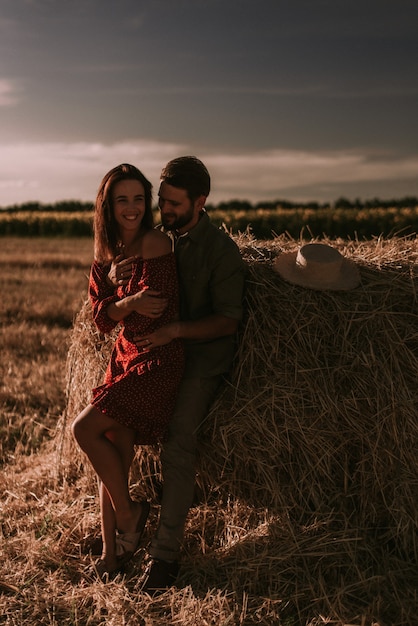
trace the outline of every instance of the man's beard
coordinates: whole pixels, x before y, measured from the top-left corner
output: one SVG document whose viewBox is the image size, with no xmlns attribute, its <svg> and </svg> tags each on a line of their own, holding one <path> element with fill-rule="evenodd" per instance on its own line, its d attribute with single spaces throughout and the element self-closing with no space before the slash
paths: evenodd
<svg viewBox="0 0 418 626">
<path fill-rule="evenodd" d="M 171 231 L 175 231 L 180 229 L 188 225 L 192 220 L 194 216 L 194 210 L 192 206 L 185 215 L 183 215 L 172 221 L 170 218 L 170 214 L 161 215 L 161 223 L 165 229 Z"/>
</svg>

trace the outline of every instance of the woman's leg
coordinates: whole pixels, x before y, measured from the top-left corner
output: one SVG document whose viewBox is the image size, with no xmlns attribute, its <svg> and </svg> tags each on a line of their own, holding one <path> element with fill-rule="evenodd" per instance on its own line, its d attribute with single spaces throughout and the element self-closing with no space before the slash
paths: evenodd
<svg viewBox="0 0 418 626">
<path fill-rule="evenodd" d="M 105 486 L 99 478 L 98 480 L 101 520 L 101 529 L 103 542 L 102 555 L 102 559 L 106 561 L 110 570 L 116 565 L 116 546 L 115 542 L 116 530 L 116 523 L 115 514 L 111 500 Z"/>
<path fill-rule="evenodd" d="M 141 507 L 131 500 L 128 486 L 129 469 L 133 459 L 135 434 L 133 430 L 125 427 L 100 412 L 94 406 L 88 405 L 75 420 L 72 426 L 74 436 L 81 448 L 86 454 L 101 481 L 109 499 L 114 513 L 114 522 L 110 513 L 109 504 L 106 497 L 102 497 L 102 514 L 105 525 L 105 536 L 111 535 L 107 531 L 113 524 L 121 532 L 134 532 L 141 512 Z"/>
<path fill-rule="evenodd" d="M 115 512 L 113 508 L 111 499 L 106 488 L 99 478 L 99 487 L 103 549 L 102 558 L 106 560 L 111 567 L 116 566 L 116 545 L 115 541 L 116 531 L 116 523 Z M 134 447 L 134 441 L 129 430 L 126 429 L 122 431 L 107 431 L 106 436 L 120 452 L 125 471 L 126 481 L 129 491 L 129 478 L 130 468 L 135 454 Z"/>
</svg>

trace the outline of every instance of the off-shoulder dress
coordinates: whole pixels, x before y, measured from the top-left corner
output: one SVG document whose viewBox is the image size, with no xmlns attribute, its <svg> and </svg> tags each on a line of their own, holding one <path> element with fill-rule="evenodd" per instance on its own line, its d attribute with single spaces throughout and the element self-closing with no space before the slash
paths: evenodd
<svg viewBox="0 0 418 626">
<path fill-rule="evenodd" d="M 184 350 L 182 340 L 175 339 L 163 346 L 153 348 L 148 352 L 141 352 L 133 341 L 133 337 L 147 334 L 173 320 L 178 318 L 178 281 L 174 254 L 170 253 L 159 257 L 145 259 L 137 258 L 134 264 L 132 275 L 128 285 L 114 289 L 107 284 L 106 278 L 110 267 L 94 262 L 91 268 L 89 284 L 89 293 L 95 323 L 102 333 L 111 333 L 119 323 L 110 318 L 106 311 L 109 304 L 146 288 L 161 291 L 162 296 L 168 298 L 168 305 L 161 317 L 153 319 L 135 312 L 130 313 L 120 324 L 121 328 L 116 340 L 105 375 L 103 384 L 93 389 L 91 402 L 98 410 L 120 423 L 136 430 L 136 444 L 154 444 L 165 439 L 168 424 L 174 408 L 178 387 L 184 371 Z"/>
</svg>

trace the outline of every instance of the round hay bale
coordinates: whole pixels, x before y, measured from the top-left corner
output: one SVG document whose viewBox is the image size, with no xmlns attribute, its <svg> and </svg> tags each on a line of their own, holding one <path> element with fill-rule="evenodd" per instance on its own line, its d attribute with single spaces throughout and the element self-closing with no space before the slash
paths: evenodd
<svg viewBox="0 0 418 626">
<path fill-rule="evenodd" d="M 206 498 L 212 492 L 239 499 L 255 507 L 265 507 L 299 524 L 323 519 L 338 529 L 361 529 L 372 537 L 395 543 L 397 548 L 417 556 L 416 531 L 418 524 L 418 458 L 416 453 L 418 438 L 418 391 L 417 240 L 396 238 L 359 242 L 337 240 L 329 243 L 359 264 L 361 285 L 350 292 L 318 292 L 286 283 L 272 268 L 272 261 L 281 251 L 293 251 L 299 244 L 284 235 L 268 242 L 258 242 L 248 235 L 235 238 L 249 267 L 245 302 L 245 318 L 240 329 L 237 353 L 231 378 L 216 400 L 203 426 L 198 472 L 198 484 Z M 75 417 L 88 401 L 91 388 L 100 381 L 112 348 L 114 335 L 106 338 L 98 333 L 91 318 L 89 303 L 85 303 L 75 321 L 67 365 L 67 419 Z M 158 489 L 160 474 L 158 448 L 144 447 L 138 454 L 134 472 L 138 481 Z"/>
<path fill-rule="evenodd" d="M 359 265 L 362 285 L 349 292 L 314 291 L 287 283 L 272 270 L 272 260 L 281 250 L 294 250 L 298 243 L 279 238 L 270 244 L 242 243 L 241 250 L 248 263 L 249 272 L 246 297 L 246 316 L 241 328 L 236 359 L 230 382 L 214 405 L 206 421 L 200 463 L 200 481 L 255 506 L 265 506 L 302 524 L 314 519 L 332 521 L 336 528 L 353 528 L 417 556 L 416 531 L 418 524 L 418 389 L 417 240 L 377 240 L 366 242 L 329 242 Z"/>
</svg>

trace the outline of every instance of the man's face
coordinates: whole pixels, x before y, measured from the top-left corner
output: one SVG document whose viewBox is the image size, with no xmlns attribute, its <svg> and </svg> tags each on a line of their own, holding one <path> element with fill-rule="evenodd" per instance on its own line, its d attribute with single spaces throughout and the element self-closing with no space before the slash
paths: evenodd
<svg viewBox="0 0 418 626">
<path fill-rule="evenodd" d="M 199 219 L 199 214 L 204 205 L 206 198 L 202 195 L 193 204 L 188 196 L 186 190 L 175 187 L 163 181 L 160 186 L 158 195 L 160 200 L 158 202 L 161 215 L 161 222 L 165 229 L 170 230 L 174 230 L 182 234 L 186 232 L 196 225 Z"/>
</svg>

